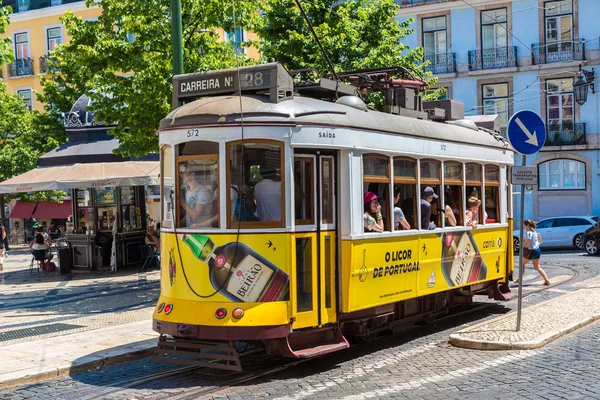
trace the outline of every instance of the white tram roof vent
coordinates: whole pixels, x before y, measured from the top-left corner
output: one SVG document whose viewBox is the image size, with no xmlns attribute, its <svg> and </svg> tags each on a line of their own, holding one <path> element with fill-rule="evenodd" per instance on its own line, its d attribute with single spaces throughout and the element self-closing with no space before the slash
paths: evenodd
<svg viewBox="0 0 600 400">
<path fill-rule="evenodd" d="M 479 130 L 477 126 L 472 120 L 465 119 L 461 119 L 459 120 L 453 121 L 449 121 L 451 124 L 459 126 L 470 129 L 475 131 Z"/>
<path fill-rule="evenodd" d="M 368 107 L 367 106 L 362 99 L 357 96 L 343 96 L 341 97 L 334 102 L 337 104 L 339 104 L 354 108 L 363 111 L 368 111 Z"/>
</svg>

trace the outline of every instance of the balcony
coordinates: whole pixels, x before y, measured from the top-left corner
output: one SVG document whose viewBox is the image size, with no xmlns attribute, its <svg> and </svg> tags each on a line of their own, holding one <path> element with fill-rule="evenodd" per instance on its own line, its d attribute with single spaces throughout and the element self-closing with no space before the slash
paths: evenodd
<svg viewBox="0 0 600 400">
<path fill-rule="evenodd" d="M 518 67 L 517 46 L 508 46 L 508 47 L 491 49 L 477 50 L 473 50 L 468 52 L 469 71 L 474 71 L 491 69 Z"/>
<path fill-rule="evenodd" d="M 446 2 L 451 0 L 394 0 L 394 3 L 401 6 L 402 7 L 407 7 L 423 5 L 428 4 Z"/>
<path fill-rule="evenodd" d="M 11 77 L 20 76 L 33 75 L 33 60 L 29 58 L 25 59 L 17 59 L 12 63 L 8 64 L 8 76 Z"/>
<path fill-rule="evenodd" d="M 83 0 L 5 0 L 2 2 L 2 6 L 11 6 L 13 13 L 17 13 L 24 12 L 32 10 L 41 9 L 49 7 L 78 2 Z"/>
<path fill-rule="evenodd" d="M 575 145 L 586 144 L 586 123 L 580 123 L 564 122 L 561 124 L 548 124 L 548 133 L 545 145 L 550 146 Z"/>
<path fill-rule="evenodd" d="M 542 43 L 532 44 L 532 65 L 538 65 L 557 62 L 572 61 L 580 61 L 585 60 L 585 40 L 582 38 L 571 41 L 561 42 L 554 42 L 546 44 Z"/>
<path fill-rule="evenodd" d="M 425 71 L 431 72 L 434 74 L 439 74 L 452 73 L 456 72 L 456 57 L 455 53 L 440 53 L 442 54 L 428 55 L 424 55 L 424 61 L 428 61 L 429 65 L 425 67 Z"/>
</svg>

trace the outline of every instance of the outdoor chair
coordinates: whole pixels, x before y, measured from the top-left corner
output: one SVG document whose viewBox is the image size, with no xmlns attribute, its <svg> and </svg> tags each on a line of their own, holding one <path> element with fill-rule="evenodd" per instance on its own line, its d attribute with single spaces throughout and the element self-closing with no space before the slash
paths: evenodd
<svg viewBox="0 0 600 400">
<path fill-rule="evenodd" d="M 37 269 L 38 273 L 42 270 L 47 274 L 48 270 L 43 268 L 44 263 L 52 259 L 54 255 L 50 254 L 48 250 L 34 250 L 30 249 L 32 255 L 32 259 L 30 265 L 30 273 L 32 274 L 35 266 L 37 265 Z"/>
<path fill-rule="evenodd" d="M 160 259 L 158 251 L 153 246 L 144 244 L 139 246 L 141 254 L 142 266 L 139 272 L 144 272 L 148 268 L 154 263 L 156 263 L 156 265 L 160 270 Z"/>
</svg>

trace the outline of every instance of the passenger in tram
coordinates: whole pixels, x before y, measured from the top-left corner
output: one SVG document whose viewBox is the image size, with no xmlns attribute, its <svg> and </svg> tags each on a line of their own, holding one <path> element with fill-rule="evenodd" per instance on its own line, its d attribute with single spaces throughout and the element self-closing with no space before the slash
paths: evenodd
<svg viewBox="0 0 600 400">
<path fill-rule="evenodd" d="M 407 230 L 411 229 L 410 225 L 405 216 L 400 206 L 401 191 L 401 187 L 394 187 L 394 205 L 395 203 L 394 212 L 394 229 L 397 230 L 405 229 Z"/>
<path fill-rule="evenodd" d="M 467 200 L 466 221 L 466 226 L 470 226 L 474 229 L 476 229 L 478 224 L 478 211 L 481 204 L 481 200 L 473 196 Z"/>
<path fill-rule="evenodd" d="M 372 192 L 366 192 L 364 196 L 364 231 L 367 232 L 383 232 L 384 230 L 383 218 L 381 212 L 381 206 L 376 195 Z"/>
<path fill-rule="evenodd" d="M 435 229 L 436 225 L 430 221 L 431 215 L 431 204 L 433 200 L 438 198 L 439 195 L 435 194 L 433 187 L 428 186 L 422 191 L 421 206 L 421 229 Z"/>
<path fill-rule="evenodd" d="M 187 166 L 182 173 L 182 177 L 185 188 L 183 189 L 182 206 L 185 212 L 185 217 L 181 222 L 181 227 L 197 227 L 216 226 L 218 216 L 213 213 L 213 204 L 215 195 L 212 179 L 214 171 L 195 171 Z"/>
<path fill-rule="evenodd" d="M 261 221 L 281 221 L 281 182 L 277 180 L 276 171 L 274 168 L 267 166 L 260 167 L 260 173 L 263 179 L 255 185 L 254 194 L 256 201 L 256 206 L 258 214 L 258 219 Z"/>
</svg>

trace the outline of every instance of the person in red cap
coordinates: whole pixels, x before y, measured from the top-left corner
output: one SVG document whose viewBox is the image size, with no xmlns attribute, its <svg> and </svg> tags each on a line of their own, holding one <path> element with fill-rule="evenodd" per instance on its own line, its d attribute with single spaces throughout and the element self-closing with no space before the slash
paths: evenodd
<svg viewBox="0 0 600 400">
<path fill-rule="evenodd" d="M 364 228 L 365 232 L 384 232 L 384 227 L 383 220 L 381 212 L 381 206 L 375 194 L 371 192 L 366 192 L 364 196 Z"/>
</svg>

